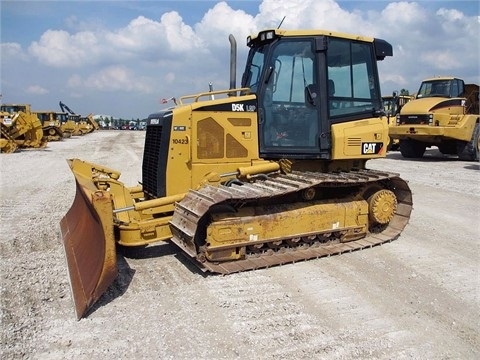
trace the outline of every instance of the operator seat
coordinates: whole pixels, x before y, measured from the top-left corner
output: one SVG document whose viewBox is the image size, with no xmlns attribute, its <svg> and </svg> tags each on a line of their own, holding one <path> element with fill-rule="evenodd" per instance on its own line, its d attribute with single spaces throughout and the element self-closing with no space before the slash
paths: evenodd
<svg viewBox="0 0 480 360">
<path fill-rule="evenodd" d="M 335 93 L 335 84 L 333 80 L 329 79 L 328 82 L 327 88 L 328 92 L 328 97 L 329 101 L 328 102 L 330 111 L 336 109 L 337 109 L 340 107 L 338 101 L 334 102 L 333 97 Z"/>
<path fill-rule="evenodd" d="M 328 93 L 329 97 L 330 97 L 334 96 L 335 92 L 335 84 L 333 80 L 329 79 L 328 82 Z"/>
</svg>

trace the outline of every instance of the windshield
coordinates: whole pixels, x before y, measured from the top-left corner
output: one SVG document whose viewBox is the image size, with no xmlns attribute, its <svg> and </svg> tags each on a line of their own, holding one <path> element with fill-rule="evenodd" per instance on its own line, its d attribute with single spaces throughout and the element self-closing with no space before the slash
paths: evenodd
<svg viewBox="0 0 480 360">
<path fill-rule="evenodd" d="M 461 84 L 460 85 L 456 79 L 446 79 L 442 80 L 431 80 L 422 82 L 422 83 L 417 95 L 417 98 L 432 97 L 453 97 L 458 96 L 463 90 Z"/>
<path fill-rule="evenodd" d="M 449 96 L 450 91 L 449 90 L 450 86 L 449 81 L 432 81 L 428 82 L 423 82 L 418 93 L 418 97 L 442 96 Z"/>
<path fill-rule="evenodd" d="M 7 112 L 11 114 L 22 111 L 22 112 L 26 112 L 26 108 L 25 106 L 17 105 L 2 105 L 1 107 L 1 111 L 3 111 Z"/>
<path fill-rule="evenodd" d="M 57 113 L 56 115 L 56 119 L 61 121 L 62 123 L 67 121 L 67 117 L 66 114 L 61 113 L 63 114 L 61 114 Z"/>
</svg>

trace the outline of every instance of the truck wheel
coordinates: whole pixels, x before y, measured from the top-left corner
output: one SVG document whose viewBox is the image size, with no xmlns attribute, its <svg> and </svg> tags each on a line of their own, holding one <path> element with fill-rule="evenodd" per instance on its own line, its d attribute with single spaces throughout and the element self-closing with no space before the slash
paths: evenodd
<svg viewBox="0 0 480 360">
<path fill-rule="evenodd" d="M 457 145 L 455 141 L 451 141 L 449 142 L 443 142 L 440 144 L 438 144 L 438 148 L 441 153 L 445 155 L 456 155 L 457 153 Z"/>
<path fill-rule="evenodd" d="M 399 141 L 395 139 L 390 138 L 390 139 L 389 143 L 387 147 L 387 151 L 398 151 L 399 147 Z"/>
<path fill-rule="evenodd" d="M 460 160 L 469 161 L 479 161 L 480 149 L 480 126 L 478 122 L 475 126 L 472 136 L 472 139 L 467 143 L 462 143 L 458 145 L 457 152 Z"/>
<path fill-rule="evenodd" d="M 426 145 L 422 142 L 411 139 L 403 139 L 401 140 L 400 141 L 400 146 L 399 144 L 401 154 L 405 158 L 422 158 L 426 149 Z"/>
</svg>

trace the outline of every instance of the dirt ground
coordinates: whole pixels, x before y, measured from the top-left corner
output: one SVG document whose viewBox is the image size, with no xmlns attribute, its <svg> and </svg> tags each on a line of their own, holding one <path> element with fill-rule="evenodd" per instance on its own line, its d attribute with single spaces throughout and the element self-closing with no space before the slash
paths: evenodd
<svg viewBox="0 0 480 360">
<path fill-rule="evenodd" d="M 88 135 L 50 143 L 46 149 L 0 155 L 1 175 L 0 271 L 1 277 L 1 359 L 124 359 L 140 358 L 183 359 L 480 359 L 480 163 L 470 163 L 443 156 L 435 149 L 429 151 L 423 160 L 404 160 L 398 152 L 389 153 L 386 159 L 370 161 L 369 168 L 398 172 L 409 182 L 414 198 L 414 210 L 409 224 L 398 240 L 384 245 L 343 255 L 226 276 L 206 276 L 192 267 L 174 244 L 163 243 L 153 247 L 140 259 L 119 257 L 119 277 L 87 317 L 79 321 L 75 318 L 64 257 L 59 235 L 59 222 L 72 204 L 75 191 L 74 179 L 64 159 L 76 157 L 123 171 L 120 180 L 131 186 L 140 181 L 144 131 L 98 131 Z"/>
</svg>

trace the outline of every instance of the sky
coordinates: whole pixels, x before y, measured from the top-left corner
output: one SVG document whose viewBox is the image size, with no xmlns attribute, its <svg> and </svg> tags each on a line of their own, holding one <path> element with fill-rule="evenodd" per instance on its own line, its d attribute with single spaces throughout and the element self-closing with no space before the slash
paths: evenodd
<svg viewBox="0 0 480 360">
<path fill-rule="evenodd" d="M 30 103 L 33 110 L 59 110 L 59 100 L 80 115 L 99 114 L 128 119 L 142 119 L 166 106 L 160 100 L 208 91 L 211 82 L 215 91 L 229 88 L 230 33 L 235 36 L 238 48 L 237 85 L 239 86 L 247 53 L 246 36 L 267 28 L 277 28 L 284 17 L 282 29 L 323 29 L 380 38 L 392 43 L 394 55 L 379 63 L 382 94 L 387 95 L 405 89 L 415 93 L 423 79 L 434 76 L 456 76 L 468 83 L 480 84 L 480 6 L 478 1 L 413 1 L 265 0 L 209 1 L 205 0 L 147 1 L 10 1 L 0 0 L 1 26 L 1 64 L 0 68 L 2 103 Z"/>
</svg>

